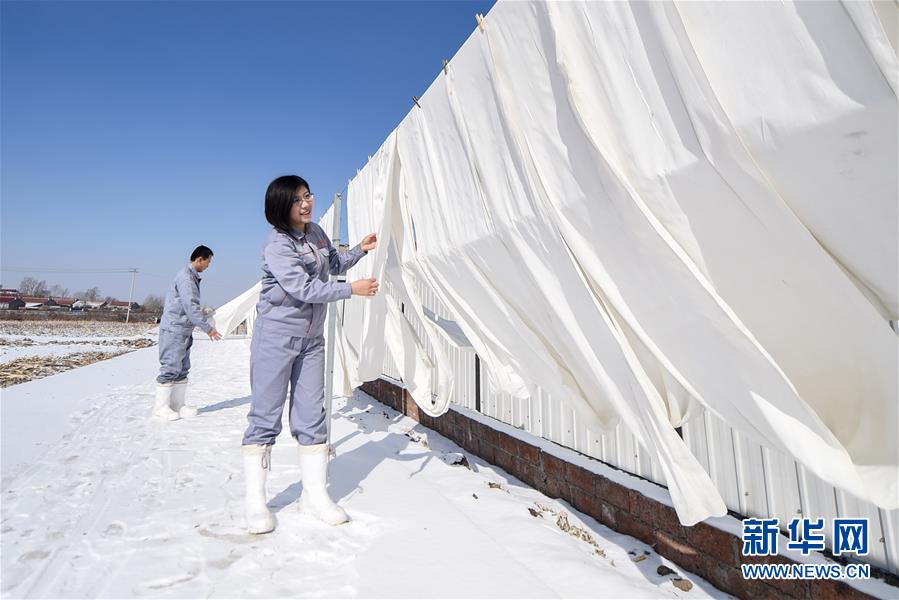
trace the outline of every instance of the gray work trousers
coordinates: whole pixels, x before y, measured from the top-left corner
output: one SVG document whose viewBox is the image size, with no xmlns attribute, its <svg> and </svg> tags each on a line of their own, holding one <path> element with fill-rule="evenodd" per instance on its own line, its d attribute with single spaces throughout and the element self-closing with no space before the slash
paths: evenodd
<svg viewBox="0 0 899 600">
<path fill-rule="evenodd" d="M 188 331 L 176 329 L 161 329 L 159 331 L 159 351 L 160 373 L 156 381 L 161 384 L 166 384 L 187 379 L 190 368 L 190 350 L 193 342 L 192 331 Z"/>
<path fill-rule="evenodd" d="M 251 344 L 250 379 L 252 397 L 247 426 L 243 439 L 243 445 L 273 445 L 282 428 L 282 412 L 288 393 L 290 398 L 289 421 L 291 433 L 301 446 L 325 443 L 327 439 L 327 428 L 324 400 L 325 345 L 323 336 L 307 337 L 286 336 L 280 333 L 267 332 L 264 321 L 258 319 L 255 325 Z"/>
</svg>

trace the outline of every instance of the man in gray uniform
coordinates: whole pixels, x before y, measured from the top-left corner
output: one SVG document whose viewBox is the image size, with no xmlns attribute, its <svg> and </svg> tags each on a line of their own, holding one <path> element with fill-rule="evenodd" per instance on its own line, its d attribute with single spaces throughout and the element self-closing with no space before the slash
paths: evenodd
<svg viewBox="0 0 899 600">
<path fill-rule="evenodd" d="M 185 405 L 187 378 L 190 367 L 190 350 L 193 339 L 192 334 L 194 327 L 199 327 L 213 340 L 218 340 L 222 337 L 203 314 L 200 306 L 199 275 L 209 267 L 214 253 L 208 247 L 201 245 L 192 252 L 189 264 L 178 272 L 167 294 L 159 331 L 159 357 L 161 366 L 157 384 L 153 416 L 167 420 L 173 420 L 196 415 L 196 408 Z"/>
</svg>

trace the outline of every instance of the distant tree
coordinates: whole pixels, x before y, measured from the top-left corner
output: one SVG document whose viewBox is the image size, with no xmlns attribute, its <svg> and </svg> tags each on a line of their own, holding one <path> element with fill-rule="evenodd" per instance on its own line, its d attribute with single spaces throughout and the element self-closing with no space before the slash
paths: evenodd
<svg viewBox="0 0 899 600">
<path fill-rule="evenodd" d="M 37 285 L 38 285 L 38 281 L 32 277 L 24 277 L 19 286 L 19 292 L 24 295 L 33 295 Z"/>
<path fill-rule="evenodd" d="M 143 310 L 150 312 L 159 312 L 163 309 L 164 303 L 164 298 L 161 296 L 149 294 L 145 299 L 142 305 Z"/>
<path fill-rule="evenodd" d="M 19 288 L 19 292 L 24 295 L 39 296 L 45 296 L 49 295 L 49 292 L 47 284 L 45 280 L 39 281 L 32 277 L 25 277 L 20 284 Z"/>
<path fill-rule="evenodd" d="M 62 298 L 68 297 L 69 292 L 68 288 L 66 288 L 58 284 L 55 284 L 49 288 L 49 295 L 53 297 Z"/>
<path fill-rule="evenodd" d="M 100 291 L 98 287 L 92 287 L 85 291 L 77 292 L 74 295 L 77 299 L 85 301 L 96 302 L 100 297 Z"/>
</svg>

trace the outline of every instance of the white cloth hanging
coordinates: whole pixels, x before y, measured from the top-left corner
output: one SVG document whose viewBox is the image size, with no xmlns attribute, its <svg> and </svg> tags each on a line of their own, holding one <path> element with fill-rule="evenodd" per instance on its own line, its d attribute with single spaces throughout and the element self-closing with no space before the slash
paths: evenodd
<svg viewBox="0 0 899 600">
<path fill-rule="evenodd" d="M 252 335 L 256 315 L 255 306 L 258 300 L 261 289 L 261 282 L 257 282 L 247 290 L 215 310 L 212 317 L 212 321 L 217 330 L 224 336 L 236 335 L 236 329 L 242 323 L 246 323 L 246 335 Z"/>
<path fill-rule="evenodd" d="M 413 290 L 422 284 L 436 293 L 501 390 L 523 398 L 539 387 L 574 407 L 590 427 L 609 428 L 622 421 L 660 464 L 682 523 L 689 525 L 726 509 L 703 469 L 673 430 L 703 406 L 765 446 L 789 453 L 823 480 L 886 509 L 899 507 L 897 440 L 897 338 L 885 321 L 897 315 L 896 188 L 896 55 L 876 10 L 861 4 L 793 3 L 532 3 L 500 1 L 421 99 L 350 186 L 350 224 L 379 232 L 379 252 L 364 271 L 388 280 L 433 335 L 442 335 Z M 414 336 L 406 335 L 401 315 L 384 303 L 367 303 L 356 338 L 362 351 L 358 374 L 371 379 L 387 352 L 422 390 L 429 367 Z"/>
</svg>

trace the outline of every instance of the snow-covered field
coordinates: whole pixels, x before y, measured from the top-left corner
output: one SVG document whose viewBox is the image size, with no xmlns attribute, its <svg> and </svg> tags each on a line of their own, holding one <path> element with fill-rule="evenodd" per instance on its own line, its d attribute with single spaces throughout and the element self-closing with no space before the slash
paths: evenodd
<svg viewBox="0 0 899 600">
<path fill-rule="evenodd" d="M 26 321 L 0 320 L 0 337 L 15 336 L 28 336 L 90 338 L 138 337 L 156 330 L 158 325 L 143 323 L 131 323 L 100 321 L 61 321 L 39 320 Z"/>
<path fill-rule="evenodd" d="M 64 322 L 0 321 L 0 364 L 5 364 L 17 359 L 29 357 L 62 356 L 79 352 L 124 352 L 142 344 L 143 340 L 156 341 L 156 326 L 144 324 L 85 322 L 68 323 Z"/>
<path fill-rule="evenodd" d="M 39 378 L 121 354 L 156 344 L 158 326 L 132 323 L 40 321 L 0 321 L 0 386 L 7 386 Z"/>
<path fill-rule="evenodd" d="M 351 523 L 331 528 L 299 514 L 294 504 L 301 491 L 295 444 L 285 429 L 274 449 L 268 491 L 279 525 L 273 534 L 253 537 L 244 531 L 242 474 L 239 447 L 249 400 L 249 340 L 210 341 L 196 337 L 189 400 L 202 408 L 196 419 L 166 423 L 147 420 L 156 372 L 156 348 L 149 348 L 2 391 L 2 525 L 2 573 L 0 589 L 4 597 L 455 597 L 459 598 L 592 597 L 727 597 L 702 579 L 682 571 L 637 540 L 617 533 L 541 494 L 363 394 L 336 400 L 330 492 L 349 512 Z M 694 585 L 684 592 L 672 584 L 678 574 Z M 664 564 L 677 573 L 662 576 L 656 571 Z M 453 465 L 464 453 L 469 466 Z"/>
<path fill-rule="evenodd" d="M 66 339 L 51 339 L 32 337 L 33 344 L 0 346 L 0 364 L 5 364 L 21 358 L 36 357 L 59 357 L 81 352 L 124 352 L 132 349 L 129 345 L 122 343 L 97 344 L 88 340 Z"/>
</svg>

